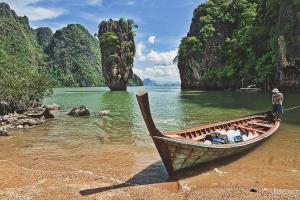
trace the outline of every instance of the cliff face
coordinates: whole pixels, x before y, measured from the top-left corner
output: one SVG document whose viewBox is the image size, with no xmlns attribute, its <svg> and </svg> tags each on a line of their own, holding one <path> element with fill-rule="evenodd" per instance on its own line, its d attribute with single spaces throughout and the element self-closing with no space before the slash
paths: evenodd
<svg viewBox="0 0 300 200">
<path fill-rule="evenodd" d="M 35 29 L 35 30 L 37 37 L 38 42 L 43 48 L 44 49 L 48 46 L 50 42 L 53 35 L 53 33 L 51 29 L 47 27 L 42 27 Z"/>
<path fill-rule="evenodd" d="M 133 72 L 132 73 L 133 61 L 135 53 L 134 33 L 132 29 L 135 27 L 133 20 L 126 20 L 122 18 L 118 21 L 111 20 L 101 22 L 99 26 L 99 30 L 98 35 L 100 43 L 101 48 L 102 62 L 102 66 L 103 73 L 106 83 L 111 90 L 127 90 L 128 81 L 132 78 Z"/>
<path fill-rule="evenodd" d="M 91 86 L 103 86 L 104 82 L 101 67 L 101 62 L 100 51 L 99 47 L 98 42 L 84 27 L 78 24 L 72 24 L 60 30 L 56 31 L 51 40 L 45 51 L 49 58 L 49 63 L 47 68 L 48 74 L 53 77 L 53 79 L 57 81 L 56 85 L 68 87 L 80 86 L 84 87 Z"/>
<path fill-rule="evenodd" d="M 299 87 L 300 89 L 300 1 L 286 0 L 281 2 L 278 17 L 276 23 L 276 30 L 278 37 L 278 79 L 280 87 L 286 87 L 290 88 Z"/>
<path fill-rule="evenodd" d="M 265 1 L 251 0 L 243 1 L 209 0 L 195 9 L 190 29 L 186 37 L 182 39 L 179 49 L 178 60 L 178 65 L 183 89 L 212 89 L 237 88 L 251 84 L 256 84 L 262 87 L 272 86 L 295 87 L 300 84 L 297 82 L 299 71 L 299 57 L 300 53 L 299 46 L 299 24 L 300 16 L 299 1 L 287 0 L 269 0 Z"/>
</svg>

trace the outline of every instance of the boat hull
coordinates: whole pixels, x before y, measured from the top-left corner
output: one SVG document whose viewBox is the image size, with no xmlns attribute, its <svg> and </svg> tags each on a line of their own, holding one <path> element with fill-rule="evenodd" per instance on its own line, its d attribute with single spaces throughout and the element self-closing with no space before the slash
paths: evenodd
<svg viewBox="0 0 300 200">
<path fill-rule="evenodd" d="M 187 142 L 165 137 L 153 137 L 154 142 L 165 166 L 169 174 L 172 174 L 182 170 L 200 165 L 200 164 L 215 160 L 234 155 L 248 150 L 263 142 L 267 138 L 264 138 L 256 142 L 238 146 L 238 145 L 226 147 L 222 147 L 218 146 L 214 147 L 207 145 L 200 145 L 196 143 Z"/>
<path fill-rule="evenodd" d="M 150 135 L 154 142 L 162 160 L 169 174 L 172 174 L 178 171 L 199 165 L 199 164 L 226 157 L 243 152 L 261 143 L 271 136 L 280 127 L 280 122 L 275 120 L 273 115 L 268 112 L 261 113 L 227 121 L 211 124 L 201 126 L 184 130 L 173 131 L 165 133 L 163 133 L 157 129 L 152 118 L 149 104 L 148 93 L 141 91 L 137 93 L 137 98 L 140 108 L 142 114 Z M 238 143 L 216 144 L 205 144 L 206 136 L 217 131 L 224 130 L 226 131 L 230 129 L 234 130 L 238 129 L 243 134 L 247 135 L 255 133 L 259 135 L 255 137 Z"/>
</svg>

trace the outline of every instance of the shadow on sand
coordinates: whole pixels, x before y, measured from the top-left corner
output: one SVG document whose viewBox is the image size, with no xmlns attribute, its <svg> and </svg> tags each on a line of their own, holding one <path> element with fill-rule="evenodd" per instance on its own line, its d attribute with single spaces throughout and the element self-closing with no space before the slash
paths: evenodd
<svg viewBox="0 0 300 200">
<path fill-rule="evenodd" d="M 79 193 L 84 196 L 86 196 L 111 190 L 122 188 L 126 188 L 141 185 L 148 185 L 155 184 L 172 182 L 176 182 L 181 179 L 195 176 L 201 174 L 205 173 L 213 169 L 230 163 L 239 159 L 249 153 L 251 150 L 235 155 L 218 160 L 209 162 L 196 167 L 181 171 L 180 173 L 172 174 L 170 177 L 167 173 L 162 162 L 160 161 L 154 163 L 149 166 L 125 182 L 123 183 L 110 186 L 96 188 L 81 190 Z"/>
</svg>

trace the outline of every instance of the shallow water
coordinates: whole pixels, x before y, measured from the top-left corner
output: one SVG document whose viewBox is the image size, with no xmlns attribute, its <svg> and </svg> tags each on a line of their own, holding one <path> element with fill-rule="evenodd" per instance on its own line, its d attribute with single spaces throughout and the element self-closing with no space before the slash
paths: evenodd
<svg viewBox="0 0 300 200">
<path fill-rule="evenodd" d="M 52 196 L 59 200 L 72 196 L 75 200 L 83 196 L 78 192 L 82 191 L 102 199 L 118 198 L 119 194 L 140 195 L 154 195 L 158 198 L 167 196 L 171 198 L 186 198 L 179 193 L 186 189 L 194 191 L 200 188 L 217 187 L 259 187 L 289 189 L 300 189 L 300 110 L 288 111 L 283 117 L 281 126 L 277 133 L 269 140 L 257 148 L 240 156 L 206 164 L 173 177 L 168 177 L 142 119 L 135 96 L 138 89 L 149 90 L 151 108 L 157 127 L 163 131 L 182 129 L 217 121 L 240 117 L 270 109 L 270 95 L 259 93 L 254 94 L 248 93 L 212 91 L 182 91 L 177 87 L 132 87 L 126 92 L 110 92 L 105 88 L 71 88 L 55 89 L 54 94 L 46 98 L 44 104 L 50 104 L 55 103 L 61 105 L 61 110 L 56 112 L 56 118 L 39 127 L 23 130 L 15 130 L 13 137 L 0 137 L 0 199 L 17 199 L 18 195 L 25 199 L 44 199 Z M 92 113 L 90 117 L 77 118 L 66 115 L 74 106 L 83 104 L 87 106 Z M 285 94 L 285 108 L 300 104 L 300 94 Z M 98 117 L 94 114 L 102 110 L 111 110 L 112 116 Z M 130 187 L 137 184 L 147 188 Z M 87 189 L 99 188 L 93 191 Z"/>
</svg>

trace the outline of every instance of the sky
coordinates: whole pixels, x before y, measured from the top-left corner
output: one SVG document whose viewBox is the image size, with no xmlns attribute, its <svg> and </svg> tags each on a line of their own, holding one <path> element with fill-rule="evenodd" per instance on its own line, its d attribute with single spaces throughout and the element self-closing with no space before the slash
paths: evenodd
<svg viewBox="0 0 300 200">
<path fill-rule="evenodd" d="M 189 29 L 194 9 L 205 0 L 1 0 L 7 3 L 15 10 L 18 15 L 22 16 L 26 15 L 29 18 L 30 24 L 33 28 L 44 27 L 49 27 L 54 31 L 62 28 L 69 24 L 81 24 L 88 29 L 93 36 L 97 32 L 99 21 L 110 19 L 118 19 L 122 17 L 133 19 L 137 25 L 135 42 L 136 46 L 136 53 L 133 71 L 143 79 L 148 78 L 161 82 L 172 81 L 180 81 L 178 70 L 176 64 L 173 64 L 173 60 L 177 54 L 179 44 L 182 37 L 186 36 Z"/>
</svg>

